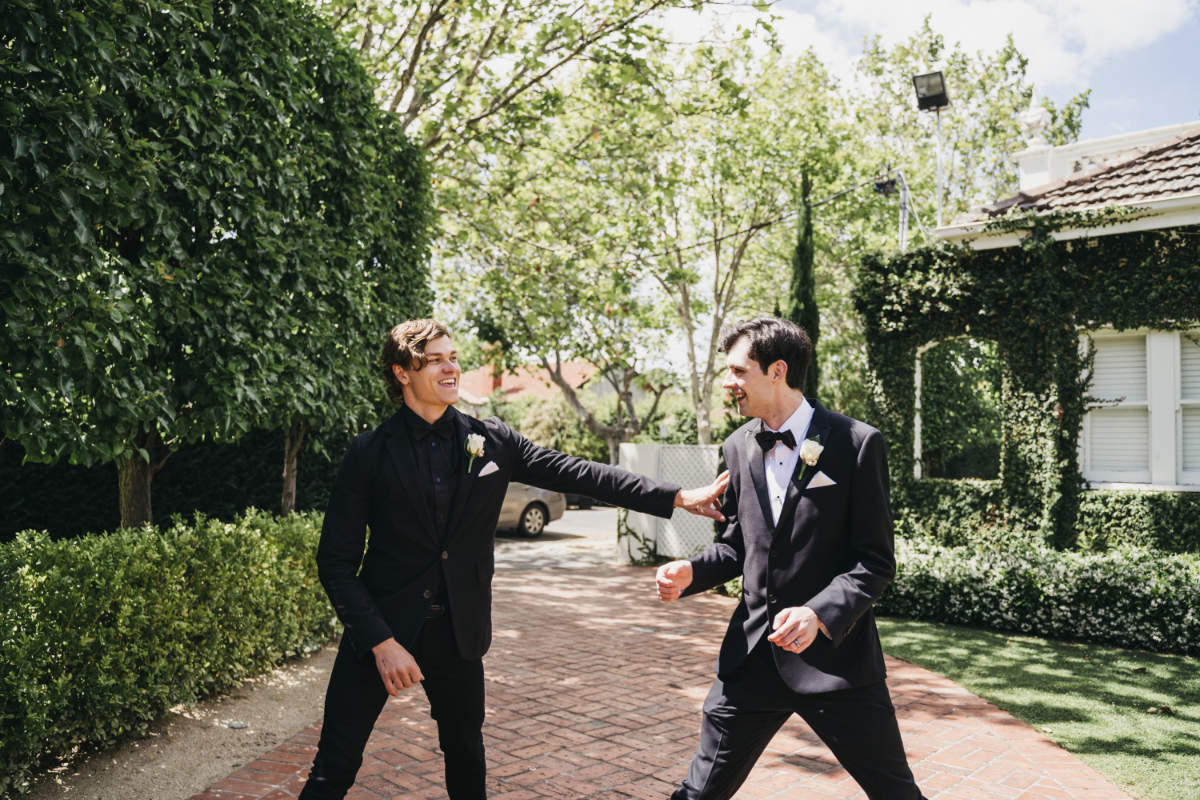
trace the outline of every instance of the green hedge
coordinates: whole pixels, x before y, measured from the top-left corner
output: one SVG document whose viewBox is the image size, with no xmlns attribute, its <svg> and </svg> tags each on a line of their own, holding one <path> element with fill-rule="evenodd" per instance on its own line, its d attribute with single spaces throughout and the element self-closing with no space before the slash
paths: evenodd
<svg viewBox="0 0 1200 800">
<path fill-rule="evenodd" d="M 1036 538 L 1033 524 L 1025 524 L 1003 505 L 1001 482 L 966 479 L 922 479 L 898 485 L 893 493 L 896 530 L 901 537 L 929 539 L 946 546 L 1008 542 Z M 1078 512 L 1074 526 L 1074 550 L 1099 551 L 1129 545 L 1175 553 L 1200 553 L 1200 492 L 1154 492 L 1138 490 L 1088 490 L 1081 493 Z"/>
<path fill-rule="evenodd" d="M 201 442 L 182 446 L 169 459 L 153 481 L 154 519 L 164 522 L 177 514 L 189 518 L 196 512 L 230 521 L 250 507 L 278 510 L 282 484 L 283 432 L 255 429 L 235 443 Z M 118 527 L 119 517 L 116 464 L 109 463 L 90 466 L 74 465 L 61 461 L 55 464 L 23 463 L 24 450 L 13 442 L 0 442 L 0 542 L 11 540 L 19 530 L 45 530 L 54 538 L 67 538 Z M 340 459 L 346 447 L 348 436 L 326 436 L 325 448 L 334 458 L 306 449 L 300 454 L 297 493 L 297 510 L 324 510 Z"/>
<path fill-rule="evenodd" d="M 1170 554 L 1126 546 L 1103 553 L 1061 552 L 1041 546 L 1009 546 L 1001 550 L 978 547 L 951 548 L 926 540 L 897 540 L 897 576 L 876 607 L 881 614 L 939 621 L 1005 631 L 1189 655 L 1200 655 L 1200 557 L 1190 554 Z"/>
<path fill-rule="evenodd" d="M 1007 528 L 1000 509 L 1000 482 L 993 480 L 930 478 L 898 484 L 893 493 L 893 506 L 897 536 L 911 538 L 928 538 L 945 545 L 962 545 L 983 538 L 991 538 L 998 525 Z"/>
<path fill-rule="evenodd" d="M 232 523 L 199 517 L 161 529 L 126 530 L 56 542 L 43 532 L 24 532 L 0 547 L 0 762 L 0 795 L 22 793 L 32 773 L 75 751 L 104 747 L 145 732 L 148 723 L 177 703 L 193 701 L 230 688 L 245 678 L 329 639 L 334 632 L 333 614 L 317 579 L 314 555 L 321 517 L 312 513 L 278 519 L 253 509 Z"/>
<path fill-rule="evenodd" d="M 1082 492 L 1077 520 L 1078 539 L 1077 545 L 1080 549 L 1097 551 L 1123 544 L 1154 548 L 1171 552 L 1200 552 L 1200 492 L 1165 492 L 1097 490 Z"/>
</svg>

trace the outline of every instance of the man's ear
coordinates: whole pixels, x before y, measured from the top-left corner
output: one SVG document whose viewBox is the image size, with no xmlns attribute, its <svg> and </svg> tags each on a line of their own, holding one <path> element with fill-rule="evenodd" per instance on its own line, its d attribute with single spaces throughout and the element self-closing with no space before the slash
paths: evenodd
<svg viewBox="0 0 1200 800">
<path fill-rule="evenodd" d="M 773 380 L 786 380 L 787 374 L 787 364 L 785 360 L 780 359 L 770 365 L 768 369 L 768 376 Z"/>
<path fill-rule="evenodd" d="M 392 370 L 394 375 L 398 382 L 406 386 L 409 382 L 409 378 L 405 371 L 401 368 L 399 364 L 392 364 Z"/>
</svg>

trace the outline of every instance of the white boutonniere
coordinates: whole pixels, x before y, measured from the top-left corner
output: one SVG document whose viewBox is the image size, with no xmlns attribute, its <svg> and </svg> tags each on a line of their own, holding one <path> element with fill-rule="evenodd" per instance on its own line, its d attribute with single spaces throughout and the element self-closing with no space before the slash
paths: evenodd
<svg viewBox="0 0 1200 800">
<path fill-rule="evenodd" d="M 468 464 L 468 474 L 472 467 L 474 459 L 483 455 L 484 451 L 484 437 L 479 434 L 469 434 L 466 440 L 465 448 L 470 457 Z"/>
<path fill-rule="evenodd" d="M 820 441 L 820 437 L 816 436 L 804 440 L 800 447 L 799 454 L 801 460 L 805 465 L 802 469 L 797 479 L 798 482 L 802 482 L 809 468 L 816 465 L 824 448 Z"/>
</svg>

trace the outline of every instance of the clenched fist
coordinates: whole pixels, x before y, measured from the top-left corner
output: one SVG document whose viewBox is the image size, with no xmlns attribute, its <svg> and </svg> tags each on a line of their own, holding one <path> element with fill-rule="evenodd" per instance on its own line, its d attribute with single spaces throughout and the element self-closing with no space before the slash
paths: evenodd
<svg viewBox="0 0 1200 800">
<path fill-rule="evenodd" d="M 665 564 L 659 567 L 656 574 L 656 585 L 659 599 L 664 602 L 668 602 L 678 599 L 683 591 L 691 584 L 693 577 L 693 571 L 690 561 L 684 560 L 677 560 Z"/>
</svg>

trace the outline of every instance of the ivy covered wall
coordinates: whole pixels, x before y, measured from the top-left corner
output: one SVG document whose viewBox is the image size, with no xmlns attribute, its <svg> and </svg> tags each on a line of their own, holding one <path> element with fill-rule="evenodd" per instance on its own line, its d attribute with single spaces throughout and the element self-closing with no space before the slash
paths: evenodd
<svg viewBox="0 0 1200 800">
<path fill-rule="evenodd" d="M 946 243 L 894 256 L 870 255 L 860 265 L 856 306 L 864 317 L 877 423 L 887 436 L 897 511 L 902 530 L 945 538 L 957 527 L 979 526 L 1068 548 L 1080 544 L 1081 477 L 1077 448 L 1090 376 L 1090 353 L 1079 346 L 1079 332 L 1110 326 L 1119 330 L 1143 327 L 1165 330 L 1194 326 L 1200 319 L 1200 226 L 1055 241 L 1053 231 L 1074 228 L 1096 228 L 1118 220 L 1116 213 L 1051 215 L 1007 221 L 995 227 L 1027 232 L 1020 246 L 979 251 Z M 953 481 L 927 481 L 913 478 L 915 358 L 920 345 L 963 336 L 994 341 L 1002 363 L 1001 438 L 999 480 L 985 491 Z M 1162 503 L 1131 503 L 1111 491 L 1104 513 L 1097 510 L 1098 498 L 1089 497 L 1086 521 L 1100 520 L 1146 540 L 1170 540 L 1174 549 L 1200 550 L 1200 534 L 1181 543 L 1177 531 L 1180 515 L 1200 516 L 1200 492 Z M 1123 520 L 1121 508 L 1138 515 L 1137 523 Z M 1086 544 L 1094 544 L 1097 536 L 1088 532 Z"/>
</svg>

